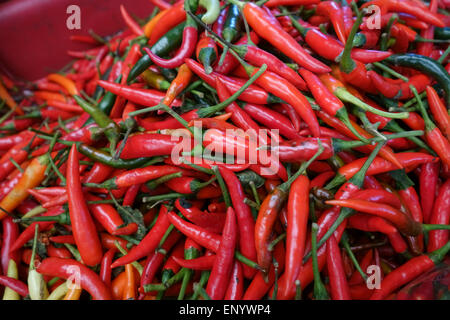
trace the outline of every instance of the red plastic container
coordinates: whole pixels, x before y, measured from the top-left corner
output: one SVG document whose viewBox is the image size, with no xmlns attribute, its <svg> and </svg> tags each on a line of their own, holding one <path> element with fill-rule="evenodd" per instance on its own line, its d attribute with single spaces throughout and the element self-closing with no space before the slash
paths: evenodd
<svg viewBox="0 0 450 320">
<path fill-rule="evenodd" d="M 120 4 L 124 5 L 131 15 L 141 18 L 147 17 L 152 11 L 154 7 L 149 0 L 12 0 L 0 3 L 0 70 L 8 75 L 18 79 L 29 80 L 36 80 L 51 72 L 58 70 L 68 63 L 72 59 L 66 54 L 67 50 L 76 50 L 89 49 L 89 45 L 74 42 L 70 40 L 70 35 L 87 35 L 91 29 L 98 34 L 103 36 L 115 33 L 125 26 L 120 13 Z M 66 9 L 73 4 L 80 8 L 80 30 L 70 30 L 67 26 L 67 20 L 71 15 Z"/>
</svg>

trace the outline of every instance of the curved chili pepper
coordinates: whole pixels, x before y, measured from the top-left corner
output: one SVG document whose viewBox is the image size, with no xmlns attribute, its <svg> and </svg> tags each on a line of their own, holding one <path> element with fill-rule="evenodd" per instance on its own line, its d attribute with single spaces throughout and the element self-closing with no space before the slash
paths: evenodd
<svg viewBox="0 0 450 320">
<path fill-rule="evenodd" d="M 95 300 L 111 300 L 111 292 L 101 280 L 97 274 L 84 265 L 74 260 L 51 257 L 43 260 L 39 265 L 36 270 L 43 275 L 49 275 L 54 277 L 58 277 L 66 279 L 70 277 L 74 274 L 74 270 L 78 271 L 79 278 L 81 287 L 90 293 Z"/>
<path fill-rule="evenodd" d="M 177 199 L 175 203 L 176 208 L 189 220 L 193 223 L 212 232 L 217 233 L 221 233 L 224 225 L 226 216 L 222 213 L 204 212 L 188 201 L 181 199 Z"/>
<path fill-rule="evenodd" d="M 315 28 L 307 25 L 302 21 L 298 21 L 291 17 L 292 24 L 300 33 L 304 38 L 308 45 L 318 54 L 322 57 L 329 60 L 334 61 L 340 56 L 344 49 L 344 46 L 332 37 L 324 34 Z M 368 50 L 355 48 L 351 50 L 351 58 L 364 63 L 371 63 L 383 60 L 393 54 L 386 51 Z"/>
<path fill-rule="evenodd" d="M 163 56 L 168 54 L 179 46 L 182 40 L 184 25 L 184 23 L 179 23 L 185 19 L 185 13 L 183 9 L 182 2 L 181 6 L 174 6 L 181 10 L 181 21 L 172 25 L 173 21 L 168 20 L 167 23 L 160 23 L 156 25 L 150 37 L 159 37 L 159 40 L 153 43 L 150 41 L 151 49 L 153 53 L 159 56 Z M 131 69 L 126 80 L 128 84 L 152 65 L 152 61 L 148 55 L 144 54 L 136 63 Z M 157 31 L 157 27 L 162 28 L 169 28 L 162 30 Z"/>
<path fill-rule="evenodd" d="M 7 276 L 1 276 L 0 274 L 0 285 L 7 287 L 13 290 L 19 294 L 23 297 L 25 297 L 30 294 L 29 293 L 27 285 L 21 281 Z"/>
<path fill-rule="evenodd" d="M 410 14 L 414 16 L 423 21 L 438 27 L 444 27 L 444 24 L 440 18 L 434 13 L 430 11 L 420 3 L 410 0 L 374 0 L 366 3 L 361 6 L 361 8 L 365 8 L 371 5 L 377 5 L 381 9 L 381 13 L 384 14 L 388 12 L 401 12 Z"/>
<path fill-rule="evenodd" d="M 130 30 L 136 35 L 139 36 L 144 35 L 144 33 L 142 29 L 137 22 L 133 20 L 133 19 L 129 14 L 123 5 L 121 5 L 120 8 L 121 13 L 122 17 Z"/>
<path fill-rule="evenodd" d="M 229 207 L 227 211 L 225 223 L 219 248 L 217 252 L 216 256 L 207 285 L 206 291 L 213 300 L 223 299 L 226 293 L 227 288 L 227 284 L 230 279 L 233 266 L 234 256 L 234 252 L 237 240 L 237 232 L 238 228 L 236 222 L 236 216 L 232 207 Z"/>
<path fill-rule="evenodd" d="M 307 222 L 309 215 L 309 190 L 310 182 L 308 178 L 302 175 L 297 178 L 292 184 L 291 186 L 287 204 L 287 220 L 286 243 L 285 273 L 280 279 L 280 285 L 279 290 L 282 295 L 287 295 L 295 286 L 295 280 L 301 267 L 306 241 Z"/>
<path fill-rule="evenodd" d="M 397 229 L 388 222 L 381 218 L 363 214 L 357 214 L 348 218 L 348 227 L 353 228 L 364 231 L 371 232 L 380 232 L 390 236 L 390 235 L 398 232 Z M 403 250 L 399 252 L 403 252 Z"/>
<path fill-rule="evenodd" d="M 386 276 L 381 283 L 381 288 L 376 290 L 371 296 L 369 300 L 380 300 L 385 298 L 395 290 L 420 275 L 427 271 L 444 259 L 445 256 L 450 249 L 450 242 L 447 242 L 444 246 L 437 250 L 431 252 L 426 255 L 422 255 L 411 259 L 388 274 Z"/>
<path fill-rule="evenodd" d="M 115 261 L 111 266 L 113 268 L 130 263 L 139 259 L 151 253 L 158 245 L 161 238 L 165 233 L 170 224 L 168 217 L 167 209 L 165 206 L 161 206 L 161 209 L 156 223 L 150 231 L 142 240 L 138 245 L 134 247 L 125 255 Z"/>
<path fill-rule="evenodd" d="M 223 60 L 222 64 L 216 64 L 214 67 L 214 71 L 220 74 L 226 75 L 228 74 L 236 68 L 239 64 L 238 60 L 229 52 L 227 52 L 224 59 Z M 259 38 L 255 32 L 251 31 L 250 34 L 250 39 L 252 43 L 256 45 L 258 44 L 260 39 Z M 244 45 L 248 43 L 248 38 L 246 35 L 241 38 L 235 43 L 236 46 L 243 45 Z M 219 36 L 220 34 L 216 32 Z"/>
<path fill-rule="evenodd" d="M 439 156 L 443 164 L 450 165 L 450 142 L 444 136 L 438 127 L 434 124 L 426 110 L 419 96 L 418 95 L 417 90 L 412 87 L 410 88 L 414 93 L 418 102 L 419 109 L 425 122 L 425 138 L 429 145 Z"/>
<path fill-rule="evenodd" d="M 295 129 L 289 119 L 277 112 L 273 110 L 262 105 L 249 104 L 245 104 L 243 107 L 244 111 L 248 114 L 255 120 L 271 129 L 276 129 L 280 131 L 280 134 L 284 136 L 289 139 L 294 139 L 300 137 L 299 133 Z"/>
<path fill-rule="evenodd" d="M 20 257 L 18 252 L 14 252 L 13 247 L 14 249 L 14 244 L 20 236 L 19 226 L 15 223 L 11 217 L 7 217 L 2 220 L 2 228 L 3 232 L 2 237 L 1 250 L 0 254 L 1 258 L 1 263 L 2 273 L 7 276 L 8 272 L 8 266 L 11 259 L 17 264 L 19 263 Z"/>
<path fill-rule="evenodd" d="M 166 255 L 164 252 L 168 253 L 172 248 L 179 240 L 181 238 L 181 234 L 178 232 L 171 232 L 167 239 L 164 242 L 161 247 L 164 251 L 165 252 L 158 251 L 149 254 L 145 262 L 142 274 L 140 280 L 139 292 L 140 292 L 139 300 L 142 300 L 144 297 L 144 286 L 152 282 L 157 272 L 163 263 Z"/>
<path fill-rule="evenodd" d="M 310 56 L 290 35 L 279 26 L 272 23 L 272 18 L 268 13 L 268 12 L 253 3 L 244 3 L 239 1 L 233 0 L 232 3 L 236 4 L 242 11 L 249 24 L 258 35 L 266 40 L 282 52 L 301 66 L 315 73 L 324 73 L 330 71 L 329 67 L 318 60 Z"/>
<path fill-rule="evenodd" d="M 212 72 L 213 70 L 212 66 L 219 56 L 217 46 L 214 40 L 205 33 L 207 32 L 203 32 L 200 37 L 198 43 L 196 44 L 195 55 L 197 59 L 204 67 L 205 72 L 208 74 Z"/>
<path fill-rule="evenodd" d="M 245 194 L 241 183 L 233 172 L 223 167 L 219 167 L 219 171 L 223 178 L 228 188 L 233 206 L 235 208 L 240 235 L 239 240 L 239 246 L 243 255 L 252 260 L 256 260 L 256 254 L 254 238 L 255 228 L 255 224 L 251 212 L 250 207 L 244 202 Z M 244 274 L 246 278 L 250 278 L 254 274 L 254 270 L 247 267 L 249 266 L 244 266 Z"/>
<path fill-rule="evenodd" d="M 106 90 L 126 99 L 141 105 L 150 106 L 154 106 L 158 104 L 165 97 L 165 93 L 152 89 L 144 89 L 134 88 L 124 85 L 119 84 L 112 82 L 107 82 L 99 79 L 98 84 Z M 171 105 L 172 106 L 180 106 L 181 102 L 179 100 L 175 99 Z"/>
<path fill-rule="evenodd" d="M 320 1 L 316 8 L 316 13 L 320 15 L 324 15 L 329 17 L 333 25 L 336 34 L 338 38 L 342 43 L 346 43 L 346 37 L 347 39 L 344 23 L 342 8 L 336 3 L 332 1 Z"/>
<path fill-rule="evenodd" d="M 449 140 L 450 138 L 450 116 L 448 115 L 446 107 L 445 107 L 434 88 L 430 86 L 427 86 L 426 89 L 428 103 L 432 114 L 437 124 L 440 129 Z"/>
<path fill-rule="evenodd" d="M 299 90 L 306 90 L 306 85 L 302 78 L 293 70 L 275 56 L 270 53 L 255 46 L 246 44 L 248 45 L 236 45 L 232 47 L 243 59 L 247 61 L 253 65 L 260 67 L 264 64 L 266 64 L 269 70 L 275 73 L 289 81 L 296 86 Z"/>
<path fill-rule="evenodd" d="M 413 86 L 420 92 L 424 91 L 427 86 L 431 83 L 430 78 L 422 74 L 414 75 L 410 77 L 408 82 L 403 82 L 405 81 L 399 79 L 390 81 L 391 79 L 385 78 L 373 71 L 368 71 L 368 74 L 371 78 L 374 85 L 380 93 L 389 98 L 397 99 L 401 100 L 410 99 L 413 97 L 413 92 L 409 89 L 411 85 Z"/>
<path fill-rule="evenodd" d="M 273 264 L 270 267 L 267 277 L 266 279 L 261 272 L 257 273 L 247 288 L 241 300 L 255 300 L 260 299 L 265 296 L 275 282 L 275 278 L 284 271 L 285 255 L 285 248 L 283 242 L 278 242 L 274 249 L 274 253 L 273 255 L 278 265 L 277 269 Z"/>
<path fill-rule="evenodd" d="M 22 201 L 26 199 L 28 195 L 28 189 L 32 189 L 38 186 L 42 182 L 45 177 L 45 172 L 47 168 L 48 162 L 48 155 L 44 155 L 33 159 L 25 170 L 22 176 L 17 183 L 7 195 L 2 199 L 0 203 L 0 207 L 8 212 L 12 212 L 16 207 L 20 205 Z M 6 216 L 6 214 L 3 210 L 0 214 L 0 219 Z"/>
<path fill-rule="evenodd" d="M 426 75 L 434 79 L 440 86 L 445 92 L 446 100 L 447 105 L 450 104 L 450 77 L 449 73 L 445 70 L 443 66 L 436 61 L 428 57 L 422 56 L 417 54 L 409 53 L 403 54 L 396 54 L 389 57 L 384 61 L 391 63 L 396 66 L 409 67 L 420 71 Z"/>
<path fill-rule="evenodd" d="M 438 180 L 439 170 L 440 164 L 435 162 L 431 162 L 420 165 L 421 170 L 419 177 L 419 186 L 420 202 L 423 212 L 423 220 L 425 223 L 429 223 L 432 213 L 435 197 Z"/>
<path fill-rule="evenodd" d="M 95 225 L 90 214 L 82 192 L 79 174 L 79 170 L 78 153 L 74 144 L 71 149 L 69 156 L 67 170 L 67 191 L 70 217 L 72 229 L 77 247 L 83 260 L 87 265 L 92 266 L 100 263 L 103 255 L 102 252 L 101 243 L 98 237 Z"/>
<path fill-rule="evenodd" d="M 192 75 L 192 73 L 186 64 L 183 64 L 179 67 L 177 76 L 171 83 L 169 88 L 167 89 L 166 94 L 162 102 L 164 104 L 168 106 L 172 105 L 173 102 L 178 95 L 189 85 Z"/>
<path fill-rule="evenodd" d="M 327 268 L 330 280 L 330 295 L 333 300 L 350 300 L 351 298 L 349 285 L 343 268 L 343 264 L 339 246 L 334 235 L 327 240 Z"/>
<path fill-rule="evenodd" d="M 195 44 L 197 43 L 198 33 L 197 26 L 194 20 L 190 16 L 186 16 L 186 23 L 183 32 L 183 38 L 181 46 L 177 52 L 175 56 L 167 60 L 162 59 L 155 54 L 148 48 L 144 47 L 144 51 L 148 54 L 153 62 L 160 67 L 167 68 L 175 68 L 180 66 L 184 61 L 184 59 L 190 57 L 193 53 L 195 49 Z M 190 1 L 186 0 L 185 2 L 185 6 Z"/>
<path fill-rule="evenodd" d="M 371 202 L 363 200 L 349 199 L 344 200 L 330 200 L 326 201 L 327 204 L 342 206 L 350 208 L 370 214 L 372 214 L 384 218 L 389 221 L 393 223 L 401 232 L 407 235 L 411 235 L 415 236 L 421 234 L 421 224 L 416 222 L 402 212 L 388 205 L 380 204 L 381 203 L 375 204 Z"/>
<path fill-rule="evenodd" d="M 432 213 L 430 219 L 430 224 L 441 224 L 448 225 L 450 222 L 450 208 L 449 204 L 450 200 L 450 179 L 447 179 L 445 183 L 439 188 L 439 192 L 435 200 Z M 430 252 L 438 249 L 444 246 L 448 242 L 449 236 L 449 232 L 446 230 L 433 230 L 429 232 L 428 245 L 427 249 L 429 253 Z"/>
<path fill-rule="evenodd" d="M 308 101 L 300 91 L 292 84 L 288 81 L 274 73 L 266 70 L 255 82 L 265 89 L 294 107 L 298 113 L 308 125 L 314 136 L 320 136 L 320 131 L 317 119 Z M 256 73 L 257 69 L 248 65 L 245 66 L 247 73 L 252 75 Z"/>
<path fill-rule="evenodd" d="M 216 78 L 218 78 L 225 83 L 227 87 L 231 94 L 233 94 L 241 88 L 247 81 L 243 79 L 239 78 L 230 77 L 221 75 L 215 72 L 209 73 L 211 74 L 206 74 L 201 65 L 197 62 L 191 59 L 186 59 L 185 62 L 193 72 L 208 84 L 216 88 Z M 277 103 L 282 101 L 275 96 L 255 85 L 251 85 L 246 89 L 245 89 L 239 97 L 240 100 L 252 103 L 260 104 Z"/>
<path fill-rule="evenodd" d="M 230 282 L 228 285 L 227 290 L 224 297 L 224 300 L 242 300 L 242 299 L 244 292 L 244 281 L 243 270 L 240 262 L 236 261 L 235 261 L 233 265 L 233 267 L 230 278 Z"/>
<path fill-rule="evenodd" d="M 111 275 L 112 271 L 111 266 L 112 261 L 117 250 L 114 248 L 110 248 L 104 255 L 101 262 L 101 266 L 99 274 L 100 278 L 101 279 L 103 283 L 105 283 L 107 287 L 111 287 Z"/>
</svg>

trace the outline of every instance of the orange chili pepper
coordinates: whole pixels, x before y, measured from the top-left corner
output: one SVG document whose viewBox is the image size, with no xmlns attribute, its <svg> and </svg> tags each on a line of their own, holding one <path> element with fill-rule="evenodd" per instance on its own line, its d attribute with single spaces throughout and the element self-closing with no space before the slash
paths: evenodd
<svg viewBox="0 0 450 320">
<path fill-rule="evenodd" d="M 67 90 L 71 95 L 79 95 L 79 92 L 74 82 L 70 79 L 66 77 L 59 74 L 54 73 L 47 76 L 48 81 L 52 81 L 57 83 Z"/>
<path fill-rule="evenodd" d="M 6 89 L 2 84 L 0 81 L 0 98 L 4 100 L 10 109 L 16 110 L 14 111 L 20 115 L 23 115 L 24 113 L 18 106 L 14 100 L 10 95 Z"/>
</svg>

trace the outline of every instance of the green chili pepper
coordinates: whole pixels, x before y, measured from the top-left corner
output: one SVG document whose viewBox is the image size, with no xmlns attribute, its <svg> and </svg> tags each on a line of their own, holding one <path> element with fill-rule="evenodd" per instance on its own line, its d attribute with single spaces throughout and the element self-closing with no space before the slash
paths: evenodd
<svg viewBox="0 0 450 320">
<path fill-rule="evenodd" d="M 204 23 L 209 24 L 210 24 L 214 23 L 217 19 L 220 13 L 220 4 L 218 0 L 200 0 L 199 3 L 200 6 L 206 9 L 206 12 L 201 19 Z"/>
<path fill-rule="evenodd" d="M 395 54 L 391 56 L 384 60 L 396 66 L 409 67 L 420 71 L 436 80 L 440 87 L 445 91 L 446 101 L 447 106 L 450 105 L 450 76 L 443 66 L 436 61 L 428 57 L 416 54 L 410 53 L 404 54 Z"/>
<path fill-rule="evenodd" d="M 435 39 L 446 40 L 450 40 L 450 27 L 438 28 L 440 27 L 435 27 L 434 30 L 434 37 Z"/>
<path fill-rule="evenodd" d="M 164 56 L 177 48 L 181 44 L 183 35 L 183 30 L 186 23 L 183 22 L 170 30 L 163 36 L 151 47 L 151 51 L 155 54 L 159 56 Z M 133 67 L 130 71 L 127 80 L 128 83 L 132 81 L 143 72 L 151 66 L 152 62 L 150 57 L 142 50 L 143 55 Z"/>
<path fill-rule="evenodd" d="M 222 37 L 227 41 L 231 43 L 236 39 L 239 33 L 241 28 L 242 20 L 240 14 L 239 8 L 236 4 L 231 4 L 228 10 L 227 15 L 222 33 Z"/>
<path fill-rule="evenodd" d="M 105 129 L 105 134 L 110 142 L 110 149 L 113 153 L 120 137 L 120 129 L 118 125 L 114 121 L 108 117 L 108 115 L 97 106 L 89 104 L 79 96 L 75 95 L 74 98 L 79 105 L 81 106 L 84 111 L 88 113 L 99 126 L 100 128 Z"/>
</svg>

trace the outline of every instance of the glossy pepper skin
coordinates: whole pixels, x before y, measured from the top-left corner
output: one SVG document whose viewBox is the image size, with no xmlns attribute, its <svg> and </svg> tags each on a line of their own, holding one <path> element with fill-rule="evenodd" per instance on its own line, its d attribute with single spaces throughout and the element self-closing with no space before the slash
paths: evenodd
<svg viewBox="0 0 450 320">
<path fill-rule="evenodd" d="M 97 274 L 86 266 L 72 259 L 68 259 L 52 257 L 51 258 L 47 258 L 42 261 L 37 268 L 37 272 L 54 277 L 60 277 L 64 279 L 71 277 L 74 271 L 72 270 L 79 270 L 80 282 L 81 287 L 90 293 L 94 300 L 111 300 L 112 298 L 110 289 L 105 285 Z"/>
<path fill-rule="evenodd" d="M 84 262 L 89 266 L 93 266 L 99 264 L 103 256 L 101 243 L 94 223 L 85 200 L 81 186 L 79 171 L 79 167 L 78 152 L 74 144 L 71 149 L 68 161 L 67 174 L 67 191 L 70 217 L 75 240 L 81 256 Z"/>
<path fill-rule="evenodd" d="M 268 41 L 286 55 L 302 66 L 313 72 L 320 73 L 330 72 L 330 69 L 325 64 L 312 57 L 285 31 L 277 25 L 272 22 L 272 18 L 268 13 L 268 12 L 253 3 L 240 3 L 240 5 L 243 9 L 243 13 L 249 24 L 255 31 L 258 35 Z"/>
</svg>

